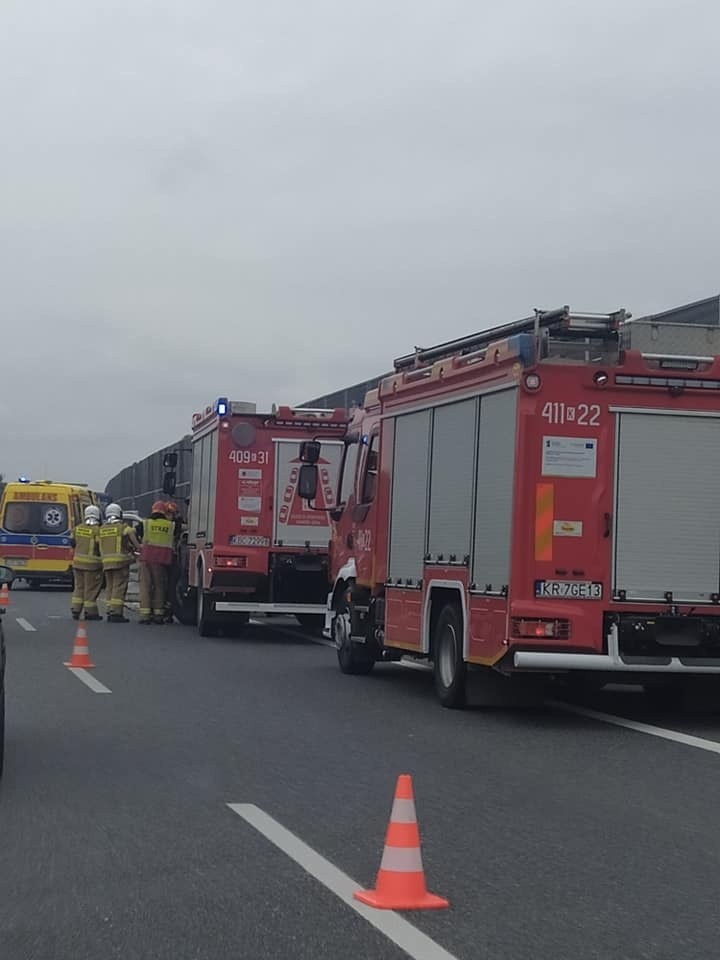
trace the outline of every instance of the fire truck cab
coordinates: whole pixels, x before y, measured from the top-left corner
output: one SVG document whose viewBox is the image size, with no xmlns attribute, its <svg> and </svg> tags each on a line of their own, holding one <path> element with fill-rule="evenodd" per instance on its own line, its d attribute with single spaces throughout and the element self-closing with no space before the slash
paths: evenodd
<svg viewBox="0 0 720 960">
<path fill-rule="evenodd" d="M 720 462 L 720 329 L 634 321 L 623 311 L 607 314 L 575 313 L 564 307 L 400 358 L 393 373 L 371 392 L 348 426 L 332 523 L 326 629 L 332 633 L 343 673 L 368 673 L 376 662 L 410 654 L 432 660 L 439 701 L 452 708 L 464 704 L 469 670 L 500 678 L 586 677 L 598 684 L 622 679 L 669 691 L 681 678 L 720 673 L 720 517 L 716 494 Z M 313 501 L 317 444 L 301 451 L 300 495 Z"/>
</svg>

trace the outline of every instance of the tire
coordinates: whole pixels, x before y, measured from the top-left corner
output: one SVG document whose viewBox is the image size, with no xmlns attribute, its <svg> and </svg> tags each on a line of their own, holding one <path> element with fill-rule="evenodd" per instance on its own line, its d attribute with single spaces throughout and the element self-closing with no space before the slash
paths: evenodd
<svg viewBox="0 0 720 960">
<path fill-rule="evenodd" d="M 323 615 L 303 614 L 299 614 L 295 616 L 302 628 L 307 632 L 314 635 L 321 634 L 324 627 L 325 619 Z"/>
<path fill-rule="evenodd" d="M 372 670 L 376 660 L 361 646 L 357 644 L 353 644 L 350 638 L 351 632 L 350 611 L 346 602 L 342 598 L 336 605 L 332 628 L 337 654 L 339 667 L 342 673 L 350 675 L 368 675 Z"/>
<path fill-rule="evenodd" d="M 185 588 L 179 580 L 175 585 L 174 594 L 172 598 L 172 613 L 181 625 L 194 626 L 197 622 L 197 601 L 196 592 L 189 588 Z"/>
<path fill-rule="evenodd" d="M 206 593 L 201 585 L 203 577 L 199 576 L 199 585 L 196 591 L 196 597 L 197 617 L 196 619 L 198 632 L 201 637 L 211 637 L 216 635 L 217 626 L 209 617 L 207 606 L 207 598 Z"/>
<path fill-rule="evenodd" d="M 461 616 L 456 604 L 450 603 L 442 608 L 434 627 L 432 647 L 433 653 L 433 670 L 435 686 L 439 701 L 445 707 L 455 709 L 465 707 L 467 672 L 466 665 L 463 659 L 463 637 Z"/>
</svg>

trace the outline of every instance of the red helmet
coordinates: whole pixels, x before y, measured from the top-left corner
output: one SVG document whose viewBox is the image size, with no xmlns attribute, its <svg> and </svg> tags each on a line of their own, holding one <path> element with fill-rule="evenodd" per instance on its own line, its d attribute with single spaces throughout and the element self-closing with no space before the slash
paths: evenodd
<svg viewBox="0 0 720 960">
<path fill-rule="evenodd" d="M 161 501 L 157 501 L 152 504 L 151 513 L 159 513 L 165 515 L 167 511 L 167 504 Z"/>
<path fill-rule="evenodd" d="M 174 502 L 171 501 L 166 503 L 165 507 L 168 514 L 176 515 L 178 512 L 178 505 Z"/>
</svg>

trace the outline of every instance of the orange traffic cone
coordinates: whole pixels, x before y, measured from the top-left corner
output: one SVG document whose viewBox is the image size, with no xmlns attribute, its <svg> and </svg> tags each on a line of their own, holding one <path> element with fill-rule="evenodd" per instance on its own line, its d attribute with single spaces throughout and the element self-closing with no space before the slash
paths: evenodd
<svg viewBox="0 0 720 960">
<path fill-rule="evenodd" d="M 76 633 L 73 651 L 71 661 L 63 663 L 65 666 L 79 668 L 91 668 L 95 666 L 90 659 L 86 632 L 84 626 L 79 626 Z"/>
<path fill-rule="evenodd" d="M 390 820 L 387 831 L 383 856 L 377 876 L 375 890 L 354 892 L 354 898 L 375 908 L 402 910 L 431 909 L 449 907 L 448 901 L 427 891 L 421 855 L 419 833 L 416 816 L 411 775 L 403 774 L 398 777 Z"/>
<path fill-rule="evenodd" d="M 9 605 L 9 588 L 7 583 L 4 583 L 0 590 L 0 610 L 6 609 Z"/>
</svg>

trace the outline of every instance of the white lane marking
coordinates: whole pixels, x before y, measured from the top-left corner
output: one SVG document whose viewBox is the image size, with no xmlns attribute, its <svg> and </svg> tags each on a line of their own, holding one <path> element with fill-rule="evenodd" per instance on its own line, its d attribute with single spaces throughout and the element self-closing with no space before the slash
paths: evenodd
<svg viewBox="0 0 720 960">
<path fill-rule="evenodd" d="M 36 628 L 24 618 L 19 617 L 15 620 L 25 631 L 32 632 L 36 632 Z"/>
<path fill-rule="evenodd" d="M 68 667 L 69 671 L 73 674 L 94 692 L 100 694 L 110 694 L 112 691 L 96 679 L 93 675 L 89 673 L 84 668 L 72 667 Z"/>
<path fill-rule="evenodd" d="M 353 893 L 361 887 L 356 882 L 258 807 L 253 804 L 230 804 L 229 807 L 334 894 L 415 960 L 458 960 L 451 954 L 395 912 L 387 910 L 376 910 L 361 903 L 353 898 Z"/>
<path fill-rule="evenodd" d="M 720 743 L 669 729 L 627 719 L 613 715 L 549 699 L 546 704 L 552 707 L 602 722 L 623 727 L 628 729 L 710 752 L 720 754 Z"/>
</svg>

